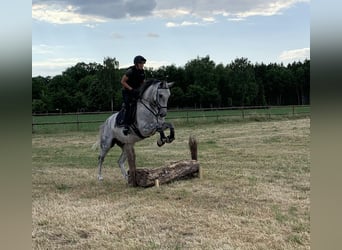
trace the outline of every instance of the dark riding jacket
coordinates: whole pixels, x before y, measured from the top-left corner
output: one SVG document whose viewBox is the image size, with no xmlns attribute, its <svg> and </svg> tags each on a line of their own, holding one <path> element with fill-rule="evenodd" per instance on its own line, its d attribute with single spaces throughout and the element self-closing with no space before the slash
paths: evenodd
<svg viewBox="0 0 342 250">
<path fill-rule="evenodd" d="M 135 89 L 139 88 L 144 81 L 145 79 L 145 74 L 144 69 L 138 69 L 134 66 L 132 66 L 128 68 L 125 74 L 128 78 L 127 83 L 134 89 Z"/>
<path fill-rule="evenodd" d="M 132 90 L 124 89 L 122 91 L 123 99 L 125 106 L 126 111 L 124 124 L 125 123 L 127 125 L 131 124 L 133 121 L 133 113 L 136 101 L 137 96 L 135 94 Z M 138 69 L 134 66 L 130 66 L 127 70 L 125 74 L 128 78 L 127 82 L 129 86 L 133 88 L 133 91 L 137 89 L 141 86 L 145 79 L 145 73 L 143 69 Z"/>
</svg>

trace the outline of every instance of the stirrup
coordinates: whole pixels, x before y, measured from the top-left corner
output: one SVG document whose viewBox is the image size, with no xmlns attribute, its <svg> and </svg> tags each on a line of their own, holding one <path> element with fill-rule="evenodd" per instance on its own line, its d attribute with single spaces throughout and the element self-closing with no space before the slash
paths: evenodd
<svg viewBox="0 0 342 250">
<path fill-rule="evenodd" d="M 129 133 L 129 127 L 127 127 L 125 126 L 123 130 L 123 134 L 126 135 L 130 134 Z"/>
</svg>

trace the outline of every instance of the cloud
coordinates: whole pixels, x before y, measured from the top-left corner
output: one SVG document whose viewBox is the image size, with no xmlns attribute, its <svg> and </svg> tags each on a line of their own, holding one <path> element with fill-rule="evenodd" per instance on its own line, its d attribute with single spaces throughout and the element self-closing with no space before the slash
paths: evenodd
<svg viewBox="0 0 342 250">
<path fill-rule="evenodd" d="M 177 24 L 173 22 L 167 22 L 166 25 L 166 27 L 172 28 L 173 27 L 177 27 Z M 178 24 L 178 26 L 179 26 L 179 25 Z"/>
<path fill-rule="evenodd" d="M 159 34 L 153 33 L 151 32 L 147 34 L 147 37 L 152 38 L 159 38 Z"/>
<path fill-rule="evenodd" d="M 172 64 L 168 61 L 161 61 L 147 60 L 146 64 L 144 65 L 145 69 L 151 68 L 156 69 L 157 69 L 163 66 L 170 65 Z M 120 68 L 123 69 L 127 68 L 133 64 L 128 63 L 126 64 L 124 64 L 120 65 Z"/>
<path fill-rule="evenodd" d="M 102 0 L 95 1 L 91 0 L 64 0 L 60 1 L 54 0 L 33 0 L 32 5 L 32 18 L 39 20 L 58 24 L 71 23 L 102 22 L 112 19 L 133 18 L 141 18 L 151 16 L 156 16 L 165 19 L 184 17 L 182 18 L 196 17 L 202 19 L 202 21 L 214 20 L 214 16 L 221 16 L 228 17 L 233 20 L 242 20 L 251 16 L 268 16 L 280 14 L 285 10 L 299 3 L 306 2 L 307 4 L 311 0 L 256 0 L 252 1 L 230 0 L 223 1 L 219 0 L 186 1 L 182 0 L 175 0 L 171 1 L 167 0 Z"/>
<path fill-rule="evenodd" d="M 123 39 L 124 37 L 124 36 L 118 33 L 112 33 L 111 36 L 113 39 Z"/>
<path fill-rule="evenodd" d="M 145 65 L 145 69 L 154 68 L 152 69 L 157 69 L 163 66 L 170 65 L 171 65 L 171 62 L 167 61 L 161 61 L 147 60 Z M 120 68 L 123 69 L 127 68 L 133 64 L 129 63 L 123 63 L 125 64 L 120 64 Z"/>
<path fill-rule="evenodd" d="M 107 21 L 102 17 L 99 17 L 87 15 L 84 15 L 77 13 L 77 9 L 72 6 L 51 5 L 45 4 L 36 4 L 32 6 L 32 18 L 41 21 L 58 24 L 82 23 L 93 22 L 103 22 Z"/>
<path fill-rule="evenodd" d="M 157 69 L 161 67 L 166 65 L 170 65 L 170 62 L 166 61 L 154 61 L 148 60 L 145 65 L 146 68 L 150 68 Z"/>
<path fill-rule="evenodd" d="M 156 1 L 154 0 L 138 0 L 140 1 L 134 0 L 128 0 L 129 1 L 126 1 L 125 8 L 126 12 L 130 15 L 129 16 L 137 17 L 146 16 L 152 15 L 151 14 L 153 10 L 156 6 Z"/>
<path fill-rule="evenodd" d="M 52 46 L 44 44 L 41 44 L 37 45 L 33 45 L 32 48 L 32 54 L 41 55 L 43 55 L 50 54 L 50 55 L 55 53 L 55 51 L 63 48 L 63 46 Z"/>
<path fill-rule="evenodd" d="M 166 27 L 170 28 L 184 26 L 196 26 L 201 25 L 200 23 L 196 22 L 182 21 L 184 22 L 178 23 L 172 22 L 168 22 L 166 23 Z"/>
<path fill-rule="evenodd" d="M 294 61 L 298 60 L 299 61 L 307 59 L 311 58 L 310 57 L 310 48 L 301 48 L 303 49 L 299 49 L 283 51 L 279 57 L 280 60 L 285 62 Z"/>
<path fill-rule="evenodd" d="M 181 17 L 185 16 L 190 15 L 190 10 L 188 10 L 180 8 L 180 9 L 171 8 L 169 9 L 157 9 L 153 11 L 153 15 L 158 17 L 166 19 L 169 18 L 174 18 Z"/>
<path fill-rule="evenodd" d="M 62 1 L 52 0 L 33 0 L 32 5 L 32 17 L 37 20 L 60 24 L 74 23 L 101 22 L 108 21 L 108 19 L 117 19 L 131 17 L 139 17 L 150 16 L 156 5 L 155 0 L 141 0 L 137 1 L 133 0 L 100 0 L 96 1 L 88 0 L 66 0 Z"/>
<path fill-rule="evenodd" d="M 158 0 L 156 9 L 153 13 L 170 13 L 166 16 L 170 18 L 173 13 L 175 18 L 180 16 L 191 15 L 203 18 L 204 17 L 222 16 L 234 18 L 244 18 L 252 16 L 267 16 L 281 14 L 282 11 L 293 6 L 298 3 L 305 2 L 310 2 L 310 0 L 257 0 L 251 1 L 231 0 L 221 1 L 223 0 L 193 1 L 175 0 L 171 1 L 167 0 Z"/>
<path fill-rule="evenodd" d="M 204 17 L 201 19 L 205 22 L 211 22 L 211 23 L 215 22 L 215 18 L 213 17 Z"/>
<path fill-rule="evenodd" d="M 85 24 L 85 26 L 91 29 L 93 29 L 98 25 L 90 24 Z"/>
<path fill-rule="evenodd" d="M 299 2 L 302 2 L 302 0 L 288 0 L 284 1 L 267 1 L 259 6 L 253 6 L 255 7 L 250 9 L 244 10 L 233 14 L 238 18 L 244 18 L 252 16 L 271 16 L 279 14 L 284 10 L 289 8 L 295 4 Z"/>
<path fill-rule="evenodd" d="M 51 59 L 39 61 L 33 61 L 32 64 L 32 75 L 35 76 L 41 75 L 42 76 L 53 76 L 61 74 L 66 68 L 71 67 L 75 65 L 80 62 L 85 62 L 90 61 L 88 62 L 92 62 L 96 61 L 91 59 L 77 58 L 54 58 L 56 59 Z"/>
<path fill-rule="evenodd" d="M 49 67 L 47 68 L 56 67 L 60 67 L 71 66 L 78 63 L 79 62 L 83 60 L 79 58 L 55 58 L 57 59 L 52 59 L 45 61 L 32 62 L 32 66 L 37 67 Z"/>
<path fill-rule="evenodd" d="M 236 22 L 244 21 L 245 19 L 246 18 L 237 17 L 235 18 L 228 18 L 229 21 Z"/>
</svg>

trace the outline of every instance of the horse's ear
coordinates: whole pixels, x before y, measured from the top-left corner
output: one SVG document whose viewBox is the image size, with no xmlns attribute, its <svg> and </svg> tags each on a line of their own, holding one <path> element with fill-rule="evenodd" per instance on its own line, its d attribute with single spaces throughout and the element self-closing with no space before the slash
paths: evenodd
<svg viewBox="0 0 342 250">
<path fill-rule="evenodd" d="M 176 82 L 168 82 L 167 84 L 168 88 L 171 88 L 174 84 Z"/>
</svg>

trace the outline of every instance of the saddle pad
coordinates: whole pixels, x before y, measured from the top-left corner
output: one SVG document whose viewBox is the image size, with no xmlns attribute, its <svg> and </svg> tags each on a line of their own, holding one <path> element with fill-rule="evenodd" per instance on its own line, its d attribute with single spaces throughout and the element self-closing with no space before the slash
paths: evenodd
<svg viewBox="0 0 342 250">
<path fill-rule="evenodd" d="M 119 112 L 117 116 L 116 117 L 116 125 L 119 126 L 123 126 L 124 124 L 124 120 L 125 110 L 123 107 Z"/>
</svg>

